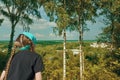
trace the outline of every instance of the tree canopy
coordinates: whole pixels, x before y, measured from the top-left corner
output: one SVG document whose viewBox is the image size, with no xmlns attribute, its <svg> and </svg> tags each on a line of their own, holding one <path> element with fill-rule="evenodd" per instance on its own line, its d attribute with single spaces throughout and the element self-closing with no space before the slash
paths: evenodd
<svg viewBox="0 0 120 80">
<path fill-rule="evenodd" d="M 64 32 L 63 37 L 64 35 L 64 40 L 65 44 L 64 46 L 64 50 L 67 49 L 66 53 L 62 54 L 63 52 L 62 48 L 63 50 L 62 44 L 47 45 L 43 45 L 38 42 L 36 51 L 40 53 L 40 55 L 42 55 L 45 65 L 45 70 L 43 73 L 43 79 L 48 80 L 60 80 L 64 78 L 62 78 L 63 70 L 63 61 L 65 57 L 66 64 L 66 79 L 69 80 L 77 80 L 81 79 L 80 77 L 80 73 L 79 68 L 81 67 L 81 63 L 80 62 L 81 56 L 84 61 L 82 62 L 84 66 L 82 69 L 84 68 L 83 72 L 84 80 L 119 80 L 120 78 L 120 0 L 0 0 L 0 2 L 6 7 L 4 8 L 0 8 L 0 13 L 6 17 L 8 18 L 11 23 L 11 32 L 9 46 L 9 51 L 11 50 L 13 43 L 13 39 L 16 25 L 20 22 L 20 23 L 25 25 L 25 26 L 33 23 L 33 21 L 31 17 L 31 15 L 36 17 L 41 18 L 40 12 L 39 9 L 42 5 L 48 17 L 50 18 L 49 21 L 53 21 L 56 22 L 59 35 L 62 35 L 62 32 Z M 99 42 L 103 42 L 107 44 L 108 44 L 108 47 L 104 48 L 95 48 L 88 46 L 92 43 L 87 43 L 82 44 L 84 31 L 87 29 L 86 21 L 96 22 L 94 18 L 98 18 L 100 16 L 104 16 L 104 20 L 103 20 L 106 25 L 104 26 L 103 31 L 98 37 Z M 66 42 L 66 34 L 66 30 L 75 31 L 79 33 L 79 44 L 78 42 L 74 43 L 70 43 Z M 77 49 L 83 49 L 80 51 L 84 51 L 80 54 L 74 55 L 71 50 L 72 48 Z M 0 59 L 4 56 L 2 50 L 1 52 Z M 3 19 L 0 19 L 0 23 L 2 23 Z M 5 46 L 7 45 L 3 46 L 0 45 L 2 48 L 7 47 Z M 0 60 L 0 63 L 4 63 L 4 61 Z M 64 54 L 66 56 L 64 57 L 63 57 Z M 109 46 L 109 44 L 113 46 Z"/>
</svg>

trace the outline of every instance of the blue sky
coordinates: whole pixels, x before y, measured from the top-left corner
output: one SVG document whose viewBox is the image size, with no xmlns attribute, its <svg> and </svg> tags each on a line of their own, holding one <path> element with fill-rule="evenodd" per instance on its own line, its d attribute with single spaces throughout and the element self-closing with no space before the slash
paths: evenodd
<svg viewBox="0 0 120 80">
<path fill-rule="evenodd" d="M 49 19 L 46 15 L 42 7 L 40 10 L 42 17 L 42 19 L 37 19 L 34 17 L 32 17 L 34 21 L 35 22 L 31 25 L 30 26 L 30 32 L 34 34 L 37 38 L 37 40 L 63 40 L 63 37 L 62 36 L 58 36 L 53 33 L 53 27 L 54 27 L 58 26 L 53 22 L 50 22 L 48 21 Z M 97 35 L 100 33 L 101 33 L 102 29 L 102 27 L 106 27 L 105 26 L 102 22 L 102 17 L 98 17 L 100 18 L 96 18 L 96 23 L 92 24 L 94 23 L 87 21 L 87 26 L 90 30 L 86 32 L 84 32 L 84 40 L 95 40 Z M 0 27 L 0 40 L 9 40 L 10 38 L 10 34 L 11 28 L 10 30 L 11 25 L 9 21 L 9 19 L 8 21 L 5 17 L 5 19 L 1 26 Z M 74 32 L 71 32 L 67 31 L 67 40 L 78 40 L 78 36 L 79 36 L 78 32 L 72 31 Z M 19 24 L 18 23 L 15 30 L 15 34 L 14 39 L 21 33 L 23 32 L 23 27 Z"/>
</svg>

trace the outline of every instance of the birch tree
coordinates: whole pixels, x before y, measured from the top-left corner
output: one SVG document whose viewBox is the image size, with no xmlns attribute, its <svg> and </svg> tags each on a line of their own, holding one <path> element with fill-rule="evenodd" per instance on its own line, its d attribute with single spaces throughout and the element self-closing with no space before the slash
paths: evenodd
<svg viewBox="0 0 120 80">
<path fill-rule="evenodd" d="M 46 2 L 45 10 L 46 8 L 46 12 L 50 18 L 50 22 L 52 20 L 56 22 L 58 27 L 57 27 L 54 29 L 58 31 L 58 35 L 62 35 L 64 40 L 63 45 L 63 80 L 66 80 L 66 30 L 69 24 L 69 20 L 70 22 L 69 17 L 69 16 L 66 11 L 66 0 L 61 1 L 63 0 L 59 1 L 51 1 L 47 3 Z M 54 17 L 55 15 L 57 18 L 56 20 Z"/>
<path fill-rule="evenodd" d="M 109 42 L 110 41 L 112 45 L 111 46 L 111 50 L 116 48 L 115 32 L 116 26 L 117 25 L 119 25 L 120 21 L 119 23 L 120 15 L 120 9 L 119 11 L 120 7 L 120 0 L 101 0 L 98 2 L 96 2 L 99 8 L 100 10 L 101 8 L 101 13 L 99 14 L 105 16 L 106 20 L 105 18 L 104 23 L 108 25 L 110 34 Z"/>
<path fill-rule="evenodd" d="M 84 69 L 84 63 L 83 61 L 84 57 L 81 57 L 85 55 L 82 52 L 83 35 L 83 31 L 86 29 L 87 29 L 85 25 L 87 24 L 85 23 L 88 19 L 89 20 L 94 22 L 93 16 L 96 15 L 96 11 L 95 7 L 92 6 L 94 5 L 92 0 L 69 0 L 71 1 L 65 0 L 58 0 L 56 1 L 52 0 L 54 1 L 50 1 L 56 4 L 52 5 L 54 4 L 49 4 L 49 7 L 46 8 L 46 12 L 48 12 L 48 14 L 53 20 L 55 19 L 58 25 L 58 31 L 59 33 L 63 32 L 64 34 L 62 35 L 66 36 L 66 28 L 70 30 L 70 31 L 75 30 L 79 33 L 79 45 L 80 45 L 79 47 L 80 51 L 79 49 L 80 53 L 80 75 L 82 78 L 82 74 L 84 73 L 82 73 Z M 69 18 L 68 24 L 67 22 L 67 25 L 66 24 L 66 23 Z M 67 37 L 64 37 L 64 41 L 65 43 L 65 38 Z M 63 4 L 65 2 L 68 4 Z M 56 17 L 57 17 L 57 19 L 53 18 Z M 62 4 L 62 8 L 61 6 Z M 62 16 L 61 14 L 62 12 Z M 65 26 L 69 26 L 67 27 Z M 57 16 L 54 16 L 55 15 Z"/>
<path fill-rule="evenodd" d="M 89 21 L 96 22 L 94 20 L 94 16 L 98 16 L 96 14 L 96 8 L 95 8 L 92 0 L 77 0 L 73 1 L 70 1 L 74 4 L 70 6 L 72 7 L 68 9 L 73 9 L 71 10 L 75 12 L 74 13 L 72 12 L 74 16 L 73 21 L 75 22 L 73 22 L 75 26 L 75 30 L 79 33 L 79 44 L 80 58 L 80 80 L 85 79 L 83 78 L 84 66 L 84 59 L 83 44 L 82 46 L 83 42 L 83 34 L 86 29 L 87 29 L 86 26 L 86 21 L 91 20 Z"/>
</svg>

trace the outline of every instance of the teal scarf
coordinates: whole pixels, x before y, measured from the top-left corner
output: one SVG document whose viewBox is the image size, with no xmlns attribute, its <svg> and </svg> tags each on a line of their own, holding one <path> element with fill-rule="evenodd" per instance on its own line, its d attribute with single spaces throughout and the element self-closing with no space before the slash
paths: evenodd
<svg viewBox="0 0 120 80">
<path fill-rule="evenodd" d="M 30 49 L 30 45 L 26 45 L 26 46 L 20 48 L 20 50 L 29 50 Z"/>
</svg>

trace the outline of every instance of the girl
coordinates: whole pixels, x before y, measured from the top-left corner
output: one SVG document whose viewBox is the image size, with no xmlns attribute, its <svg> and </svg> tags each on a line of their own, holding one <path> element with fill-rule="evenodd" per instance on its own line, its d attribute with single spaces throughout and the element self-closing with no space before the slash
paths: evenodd
<svg viewBox="0 0 120 80">
<path fill-rule="evenodd" d="M 35 80 L 42 80 L 42 77 L 41 72 L 43 71 L 44 65 L 43 67 L 43 62 L 41 56 L 36 53 L 35 54 L 34 46 L 35 48 L 36 39 L 32 34 L 28 32 L 24 32 L 23 34 L 20 34 L 14 43 L 14 46 L 10 57 L 6 66 L 6 68 L 2 73 L 0 79 L 1 80 L 33 80 L 35 77 Z M 19 50 L 15 55 L 15 51 L 18 47 L 19 49 Z"/>
</svg>

